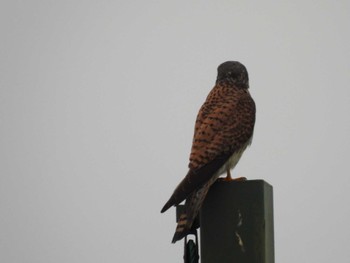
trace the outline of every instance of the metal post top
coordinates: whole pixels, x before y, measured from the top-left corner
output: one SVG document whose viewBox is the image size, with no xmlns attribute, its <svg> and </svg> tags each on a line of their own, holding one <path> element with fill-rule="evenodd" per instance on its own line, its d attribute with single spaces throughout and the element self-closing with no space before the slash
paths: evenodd
<svg viewBox="0 0 350 263">
<path fill-rule="evenodd" d="M 263 180 L 227 181 L 218 180 L 210 189 L 200 211 L 201 245 L 201 253 L 202 263 L 212 263 L 217 262 L 224 263 L 228 262 L 247 263 L 274 263 L 273 218 L 273 191 L 272 186 Z"/>
</svg>

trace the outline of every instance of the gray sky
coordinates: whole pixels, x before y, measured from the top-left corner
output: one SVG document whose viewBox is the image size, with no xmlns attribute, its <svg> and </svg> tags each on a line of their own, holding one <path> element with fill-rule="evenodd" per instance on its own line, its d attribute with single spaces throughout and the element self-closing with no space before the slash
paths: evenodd
<svg viewBox="0 0 350 263">
<path fill-rule="evenodd" d="M 253 142 L 232 174 L 253 179 L 263 179 L 274 186 L 276 262 L 346 262 L 350 257 L 348 246 L 350 214 L 349 198 L 350 114 L 350 1 L 204 1 L 61 1 L 4 1 L 0 3 L 0 161 L 0 261 L 8 263 L 27 262 L 43 263 L 84 262 L 181 262 L 183 243 L 170 244 L 175 226 L 175 210 L 160 215 L 160 208 L 186 173 L 195 117 L 200 106 L 215 82 L 217 65 L 228 60 L 237 60 L 246 65 L 250 76 L 251 93 L 257 104 L 257 120 Z"/>
</svg>

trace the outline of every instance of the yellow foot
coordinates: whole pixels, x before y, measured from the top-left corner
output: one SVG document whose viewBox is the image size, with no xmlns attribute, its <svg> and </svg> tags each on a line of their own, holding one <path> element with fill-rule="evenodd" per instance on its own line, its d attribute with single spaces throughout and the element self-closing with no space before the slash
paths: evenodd
<svg viewBox="0 0 350 263">
<path fill-rule="evenodd" d="M 218 178 L 218 181 L 230 182 L 233 181 L 245 181 L 248 179 L 245 177 L 232 178 L 230 177 L 227 177 L 223 178 Z"/>
<path fill-rule="evenodd" d="M 248 179 L 245 177 L 237 177 L 239 178 L 234 178 L 233 181 L 245 181 Z"/>
<path fill-rule="evenodd" d="M 248 179 L 245 177 L 241 177 L 235 178 L 233 179 L 230 172 L 230 169 L 229 168 L 226 170 L 227 174 L 226 178 L 220 178 L 217 180 L 222 181 L 228 182 L 233 181 L 245 181 Z"/>
</svg>

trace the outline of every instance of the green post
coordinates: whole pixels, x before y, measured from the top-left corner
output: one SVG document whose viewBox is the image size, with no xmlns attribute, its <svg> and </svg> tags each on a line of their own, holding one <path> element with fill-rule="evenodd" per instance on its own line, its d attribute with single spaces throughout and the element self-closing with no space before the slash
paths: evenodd
<svg viewBox="0 0 350 263">
<path fill-rule="evenodd" d="M 200 213 L 200 231 L 201 263 L 233 263 L 274 263 L 274 239 L 273 216 L 273 193 L 272 186 L 262 180 L 249 180 L 247 181 L 233 181 L 229 182 L 221 181 L 216 182 L 211 188 L 205 200 Z"/>
</svg>

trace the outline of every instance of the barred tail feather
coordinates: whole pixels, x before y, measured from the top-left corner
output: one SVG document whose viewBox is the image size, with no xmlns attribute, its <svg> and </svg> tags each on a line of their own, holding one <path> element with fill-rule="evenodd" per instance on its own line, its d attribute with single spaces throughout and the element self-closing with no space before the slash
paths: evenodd
<svg viewBox="0 0 350 263">
<path fill-rule="evenodd" d="M 179 240 L 180 240 L 188 234 L 190 230 L 192 224 L 187 218 L 187 217 L 186 213 L 182 213 L 184 214 L 181 214 L 178 222 L 174 236 L 173 235 L 172 243 L 174 243 Z"/>
<path fill-rule="evenodd" d="M 180 215 L 177 226 L 172 242 L 173 243 L 181 239 L 187 235 L 191 232 L 192 226 L 199 212 L 203 202 L 207 194 L 210 187 L 215 181 L 218 177 L 220 173 L 216 173 L 204 186 L 195 191 L 186 199 L 185 208 L 185 212 Z"/>
</svg>

